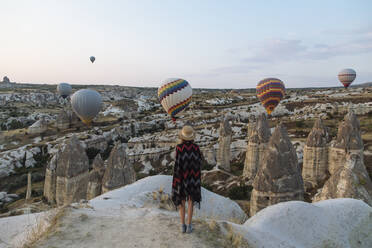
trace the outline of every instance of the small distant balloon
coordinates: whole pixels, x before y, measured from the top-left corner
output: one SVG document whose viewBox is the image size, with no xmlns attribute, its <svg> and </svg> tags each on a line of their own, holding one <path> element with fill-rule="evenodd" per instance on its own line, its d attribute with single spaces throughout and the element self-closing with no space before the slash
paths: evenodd
<svg viewBox="0 0 372 248">
<path fill-rule="evenodd" d="M 66 83 L 61 83 L 57 86 L 57 90 L 60 96 L 64 98 L 64 99 L 68 97 L 72 92 L 72 88 L 70 84 Z"/>
<path fill-rule="evenodd" d="M 192 95 L 192 89 L 190 85 L 186 80 L 177 78 L 171 78 L 164 80 L 158 90 L 158 97 L 161 104 L 166 111 L 171 117 L 174 122 L 176 115 L 182 111 L 190 104 Z"/>
<path fill-rule="evenodd" d="M 76 114 L 85 124 L 90 125 L 90 124 L 94 117 L 98 114 L 101 109 L 102 101 L 101 95 L 96 91 L 91 89 L 81 89 L 74 93 L 71 98 L 71 104 L 72 108 Z"/>
<path fill-rule="evenodd" d="M 90 60 L 93 64 L 95 60 L 95 58 L 96 57 L 92 56 L 91 55 Z"/>
<path fill-rule="evenodd" d="M 270 115 L 275 108 L 279 103 L 284 96 L 285 94 L 285 87 L 284 83 L 280 80 L 276 78 L 267 78 L 262 80 L 257 84 L 256 91 L 257 96 L 266 110 L 269 115 Z"/>
<path fill-rule="evenodd" d="M 338 77 L 339 81 L 342 83 L 345 88 L 348 88 L 355 79 L 356 78 L 356 74 L 355 70 L 348 68 L 346 69 L 344 69 L 339 72 Z"/>
</svg>

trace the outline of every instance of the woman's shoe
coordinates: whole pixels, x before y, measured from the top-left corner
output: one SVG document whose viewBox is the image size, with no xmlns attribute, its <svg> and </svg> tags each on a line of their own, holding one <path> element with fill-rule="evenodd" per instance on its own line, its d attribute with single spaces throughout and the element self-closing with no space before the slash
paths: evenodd
<svg viewBox="0 0 372 248">
<path fill-rule="evenodd" d="M 192 224 L 189 224 L 187 227 L 187 233 L 192 233 L 193 229 Z"/>
<path fill-rule="evenodd" d="M 182 229 L 181 227 L 182 233 L 185 233 L 187 228 L 188 227 L 184 224 L 182 224 Z"/>
</svg>

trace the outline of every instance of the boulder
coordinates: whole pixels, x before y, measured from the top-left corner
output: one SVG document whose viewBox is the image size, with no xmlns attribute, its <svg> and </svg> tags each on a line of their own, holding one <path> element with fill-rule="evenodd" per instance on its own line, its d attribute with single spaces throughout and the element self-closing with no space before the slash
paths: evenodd
<svg viewBox="0 0 372 248">
<path fill-rule="evenodd" d="M 301 171 L 299 167 L 296 152 L 290 140 L 286 129 L 283 125 L 279 124 L 275 129 L 269 141 L 268 146 L 263 158 L 262 166 L 258 168 L 258 171 L 253 182 L 253 190 L 251 196 L 251 201 L 250 214 L 252 216 L 263 208 L 281 202 L 293 200 L 303 200 L 304 190 L 303 181 L 301 175 Z"/>
</svg>

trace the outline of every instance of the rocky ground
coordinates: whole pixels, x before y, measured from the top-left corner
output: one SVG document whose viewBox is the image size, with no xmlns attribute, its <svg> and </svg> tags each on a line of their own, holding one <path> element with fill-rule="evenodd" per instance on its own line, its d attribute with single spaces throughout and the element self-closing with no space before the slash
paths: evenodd
<svg viewBox="0 0 372 248">
<path fill-rule="evenodd" d="M 17 214 L 17 209 L 28 208 L 23 203 L 25 196 L 28 172 L 32 172 L 33 189 L 32 194 L 34 201 L 39 204 L 44 188 L 37 185 L 44 181 L 46 166 L 62 144 L 74 134 L 84 143 L 87 155 L 91 164 L 96 154 L 100 153 L 103 160 L 107 160 L 115 142 L 127 143 L 128 158 L 134 165 L 137 179 L 156 174 L 172 174 L 172 151 L 177 139 L 178 128 L 187 122 L 191 122 L 197 131 L 196 141 L 201 147 L 206 159 L 203 168 L 204 186 L 237 201 L 243 207 L 247 209 L 252 188 L 242 180 L 247 140 L 247 123 L 264 111 L 257 99 L 254 90 L 243 90 L 235 91 L 198 89 L 194 90 L 193 102 L 189 108 L 176 123 L 172 123 L 158 102 L 156 95 L 157 89 L 113 86 L 93 86 L 103 95 L 104 105 L 99 116 L 94 120 L 93 127 L 87 128 L 69 115 L 69 104 L 62 101 L 55 92 L 55 86 L 45 85 L 23 85 L 14 89 L 0 89 L 0 124 L 2 130 L 0 134 L 0 192 L 4 192 L 8 195 L 17 194 L 18 197 L 3 197 L 0 204 L 1 212 L 7 214 Z M 289 89 L 284 99 L 268 121 L 269 128 L 273 129 L 280 120 L 286 128 L 297 153 L 298 161 L 301 166 L 305 141 L 317 117 L 322 117 L 325 125 L 329 128 L 330 138 L 336 138 L 338 123 L 351 107 L 359 118 L 364 148 L 364 163 L 370 176 L 372 175 L 372 87 L 355 87 L 346 91 L 340 88 L 326 89 Z M 232 116 L 231 161 L 231 170 L 228 175 L 212 170 L 217 162 L 219 127 L 221 120 L 226 115 Z M 36 125 L 36 129 L 29 128 L 38 120 L 44 120 L 42 125 Z M 84 86 L 74 86 L 74 91 Z M 68 115 L 61 115 L 64 110 Z"/>
</svg>

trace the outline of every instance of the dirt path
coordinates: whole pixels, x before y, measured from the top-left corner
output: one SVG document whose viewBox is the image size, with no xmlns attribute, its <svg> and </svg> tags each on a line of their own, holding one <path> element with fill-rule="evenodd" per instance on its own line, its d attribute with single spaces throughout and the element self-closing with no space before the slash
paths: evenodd
<svg viewBox="0 0 372 248">
<path fill-rule="evenodd" d="M 200 222 L 195 221 L 194 224 L 195 231 L 191 234 L 181 234 L 179 220 L 176 216 L 174 216 L 148 208 L 142 208 L 138 209 L 129 209 L 121 210 L 120 214 L 100 213 L 93 210 L 81 209 L 69 209 L 54 230 L 52 234 L 46 239 L 38 242 L 34 247 L 46 247 L 50 248 L 65 247 L 77 247 L 81 248 L 104 247 L 183 247 L 187 248 L 222 247 L 224 246 L 216 246 L 216 242 L 222 244 L 223 240 L 219 240 L 218 236 L 207 234 L 210 231 Z"/>
</svg>

